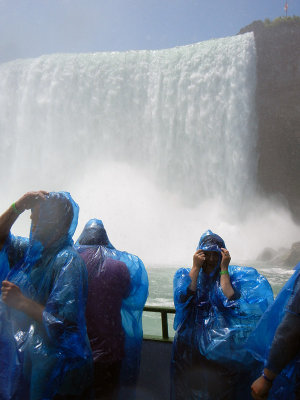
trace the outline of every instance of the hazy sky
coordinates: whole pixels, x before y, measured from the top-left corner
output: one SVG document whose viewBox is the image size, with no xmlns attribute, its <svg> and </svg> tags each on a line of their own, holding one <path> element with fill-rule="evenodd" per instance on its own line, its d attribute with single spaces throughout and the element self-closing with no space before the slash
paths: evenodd
<svg viewBox="0 0 300 400">
<path fill-rule="evenodd" d="M 156 49 L 167 48 L 205 40 L 233 35 L 239 32 L 241 28 L 255 20 L 267 18 L 271 19 L 285 15 L 284 6 L 286 0 L 101 0 L 0 0 L 0 62 L 25 57 L 32 57 L 57 52 L 80 52 L 119 51 L 137 49 Z M 300 15 L 300 0 L 288 0 L 288 15 Z"/>
</svg>

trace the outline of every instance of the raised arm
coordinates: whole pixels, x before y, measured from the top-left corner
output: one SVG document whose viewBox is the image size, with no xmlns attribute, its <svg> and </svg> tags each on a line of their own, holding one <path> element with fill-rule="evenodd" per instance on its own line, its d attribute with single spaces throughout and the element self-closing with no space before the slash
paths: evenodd
<svg viewBox="0 0 300 400">
<path fill-rule="evenodd" d="M 48 192 L 44 191 L 37 191 L 35 192 L 29 192 L 25 194 L 8 208 L 0 217 L 0 250 L 2 249 L 12 226 L 22 212 L 28 209 L 33 209 L 39 202 L 44 200 Z M 14 284 L 14 283 L 4 280 L 1 289 L 3 302 L 9 306 L 23 312 L 40 323 L 42 320 L 42 315 L 44 307 L 28 298 L 23 295 L 19 287 Z"/>
<path fill-rule="evenodd" d="M 32 209 L 39 202 L 44 199 L 48 192 L 44 191 L 37 191 L 35 192 L 29 192 L 25 194 L 18 200 L 9 207 L 0 217 L 0 250 L 1 250 L 6 240 L 12 226 L 22 212 L 28 209 Z"/>
<path fill-rule="evenodd" d="M 203 250 L 200 249 L 196 251 L 193 257 L 193 265 L 189 275 L 191 279 L 190 287 L 189 287 L 191 291 L 196 291 L 197 285 L 197 281 L 200 270 L 202 267 L 204 263 L 205 259 L 205 254 Z"/>
<path fill-rule="evenodd" d="M 220 282 L 222 290 L 225 296 L 229 299 L 233 297 L 234 295 L 234 291 L 232 287 L 228 270 L 229 263 L 231 259 L 229 251 L 224 248 L 221 249 L 222 254 L 222 258 L 220 266 L 221 271 L 220 272 Z"/>
</svg>

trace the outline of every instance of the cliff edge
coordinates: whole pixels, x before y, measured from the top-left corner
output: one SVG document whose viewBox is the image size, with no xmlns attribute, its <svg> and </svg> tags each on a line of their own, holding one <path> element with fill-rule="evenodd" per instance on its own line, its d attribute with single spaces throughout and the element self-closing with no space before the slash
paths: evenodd
<svg viewBox="0 0 300 400">
<path fill-rule="evenodd" d="M 239 33 L 254 31 L 257 53 L 257 74 L 256 107 L 258 122 L 258 139 L 257 148 L 259 156 L 257 178 L 259 189 L 264 195 L 271 196 L 286 202 L 290 209 L 296 222 L 300 223 L 300 94 L 300 18 L 296 17 L 290 18 L 279 18 L 273 21 L 256 21 L 242 29 Z"/>
</svg>

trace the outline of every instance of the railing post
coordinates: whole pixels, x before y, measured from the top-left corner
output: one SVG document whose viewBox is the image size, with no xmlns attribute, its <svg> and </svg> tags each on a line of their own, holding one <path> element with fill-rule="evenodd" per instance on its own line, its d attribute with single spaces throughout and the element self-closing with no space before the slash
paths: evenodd
<svg viewBox="0 0 300 400">
<path fill-rule="evenodd" d="M 168 325 L 167 312 L 163 311 L 161 312 L 162 324 L 162 333 L 163 339 L 167 339 L 169 338 L 168 331 Z"/>
<path fill-rule="evenodd" d="M 149 312 L 155 312 L 160 313 L 161 318 L 162 336 L 158 337 L 156 337 L 156 339 L 161 338 L 164 340 L 170 340 L 169 336 L 168 327 L 168 314 L 175 314 L 176 312 L 175 308 L 170 307 L 152 306 L 146 306 L 148 305 L 144 306 L 144 311 Z M 146 336 L 148 335 L 144 335 L 144 339 Z"/>
</svg>

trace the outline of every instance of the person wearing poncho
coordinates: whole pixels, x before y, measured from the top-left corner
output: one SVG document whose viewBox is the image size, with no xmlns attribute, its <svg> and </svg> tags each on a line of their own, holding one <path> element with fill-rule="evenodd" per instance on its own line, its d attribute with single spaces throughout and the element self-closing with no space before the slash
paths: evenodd
<svg viewBox="0 0 300 400">
<path fill-rule="evenodd" d="M 175 336 L 173 344 L 171 367 L 171 399 L 180 400 L 229 400 L 251 399 L 249 384 L 253 375 L 260 366 L 246 350 L 245 345 L 247 338 L 263 313 L 273 301 L 273 293 L 268 281 L 253 268 L 229 265 L 231 257 L 221 237 L 208 230 L 201 236 L 199 244 L 193 258 L 193 268 L 179 268 L 174 277 L 174 301 L 176 312 L 174 323 Z"/>
<path fill-rule="evenodd" d="M 83 262 L 72 246 L 72 236 L 76 228 L 79 208 L 67 192 L 45 192 L 28 192 L 9 208 L 0 218 L 0 255 L 1 265 L 8 273 L 2 284 L 2 297 L 0 303 L 0 399 L 5 400 L 11 399 L 18 400 L 74 400 L 86 400 L 90 398 L 92 379 L 92 360 L 85 322 L 85 309 L 87 294 L 87 273 Z M 29 239 L 13 236 L 10 232 L 11 227 L 21 213 L 30 208 L 32 221 Z"/>
<path fill-rule="evenodd" d="M 252 385 L 252 395 L 254 399 L 259 400 L 263 399 L 276 400 L 296 400 L 300 398 L 300 262 L 295 268 L 295 272 L 281 290 L 273 304 L 269 307 L 260 320 L 256 328 L 250 336 L 247 343 L 247 347 L 256 359 L 264 363 L 264 369 L 260 377 L 255 380 Z"/>
<path fill-rule="evenodd" d="M 86 225 L 76 243 L 77 250 L 86 263 L 89 277 L 89 294 L 86 314 L 88 332 L 94 357 L 96 394 L 109 398 L 130 399 L 135 398 L 135 386 L 137 382 L 139 371 L 141 348 L 143 335 L 142 326 L 142 313 L 148 294 L 148 277 L 143 263 L 138 257 L 125 252 L 116 250 L 109 240 L 105 229 L 101 220 L 91 219 Z M 102 379 L 100 383 L 96 381 L 98 376 Z"/>
</svg>

